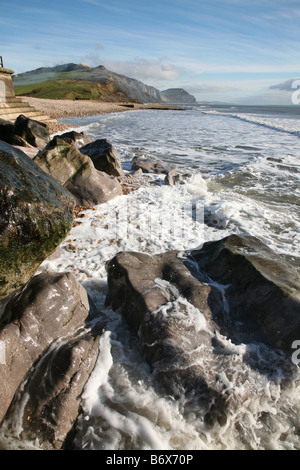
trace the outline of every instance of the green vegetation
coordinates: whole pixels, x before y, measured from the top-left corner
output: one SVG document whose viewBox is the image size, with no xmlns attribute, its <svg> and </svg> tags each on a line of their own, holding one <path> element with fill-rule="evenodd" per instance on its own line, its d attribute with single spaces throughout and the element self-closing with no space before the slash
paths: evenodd
<svg viewBox="0 0 300 470">
<path fill-rule="evenodd" d="M 96 82 L 88 81 L 66 80 L 55 80 L 38 83 L 23 85 L 14 85 L 15 95 L 18 96 L 22 95 L 25 96 L 29 96 L 38 98 L 59 99 L 68 99 L 75 100 L 73 99 L 94 100 L 103 100 L 112 99 L 111 94 L 107 92 L 107 90 L 103 89 L 102 85 Z"/>
</svg>

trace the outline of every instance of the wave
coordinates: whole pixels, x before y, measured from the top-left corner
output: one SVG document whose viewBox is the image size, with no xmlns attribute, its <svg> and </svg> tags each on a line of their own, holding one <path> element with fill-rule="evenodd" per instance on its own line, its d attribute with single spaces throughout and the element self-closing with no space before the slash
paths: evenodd
<svg viewBox="0 0 300 470">
<path fill-rule="evenodd" d="M 235 113 L 226 113 L 215 110 L 209 110 L 207 111 L 202 111 L 203 114 L 209 114 L 227 116 L 231 118 L 237 119 L 245 122 L 254 124 L 278 131 L 285 132 L 294 135 L 300 136 L 300 121 L 297 119 L 281 118 L 263 117 L 255 114 Z"/>
</svg>

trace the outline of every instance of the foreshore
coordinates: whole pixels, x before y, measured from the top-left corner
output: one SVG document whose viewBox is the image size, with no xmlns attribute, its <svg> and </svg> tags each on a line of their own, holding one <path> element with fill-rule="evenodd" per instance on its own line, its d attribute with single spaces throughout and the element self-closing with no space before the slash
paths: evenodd
<svg viewBox="0 0 300 470">
<path fill-rule="evenodd" d="M 35 108 L 54 119 L 62 119 L 72 117 L 80 117 L 101 114 L 107 114 L 142 109 L 181 110 L 186 109 L 182 106 L 156 103 L 143 104 L 139 103 L 129 103 L 107 102 L 80 100 L 63 100 L 45 99 L 22 96 L 22 100 L 28 103 Z M 69 128 L 70 126 L 60 123 L 49 123 L 50 133 L 61 131 Z"/>
</svg>

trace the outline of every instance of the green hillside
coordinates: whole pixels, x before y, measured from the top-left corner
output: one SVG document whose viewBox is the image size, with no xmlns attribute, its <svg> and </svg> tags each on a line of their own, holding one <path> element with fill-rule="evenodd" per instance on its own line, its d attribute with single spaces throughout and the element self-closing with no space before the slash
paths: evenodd
<svg viewBox="0 0 300 470">
<path fill-rule="evenodd" d="M 57 99 L 72 99 L 110 101 L 128 101 L 128 97 L 121 92 L 117 92 L 114 90 L 109 91 L 106 87 L 96 82 L 88 81 L 66 80 L 52 80 L 44 82 L 22 85 L 14 85 L 15 95 L 18 96 L 29 96 L 38 98 Z"/>
</svg>

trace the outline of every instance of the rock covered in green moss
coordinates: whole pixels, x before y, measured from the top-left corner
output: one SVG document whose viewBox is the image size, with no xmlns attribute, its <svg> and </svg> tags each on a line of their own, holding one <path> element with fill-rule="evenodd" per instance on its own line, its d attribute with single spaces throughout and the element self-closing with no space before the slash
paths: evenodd
<svg viewBox="0 0 300 470">
<path fill-rule="evenodd" d="M 47 174 L 25 154 L 21 151 L 4 142 L 0 141 L 0 301 L 8 296 L 27 282 L 47 256 L 64 240 L 71 228 L 73 220 L 73 211 L 75 203 L 72 195 L 53 178 Z"/>
</svg>

